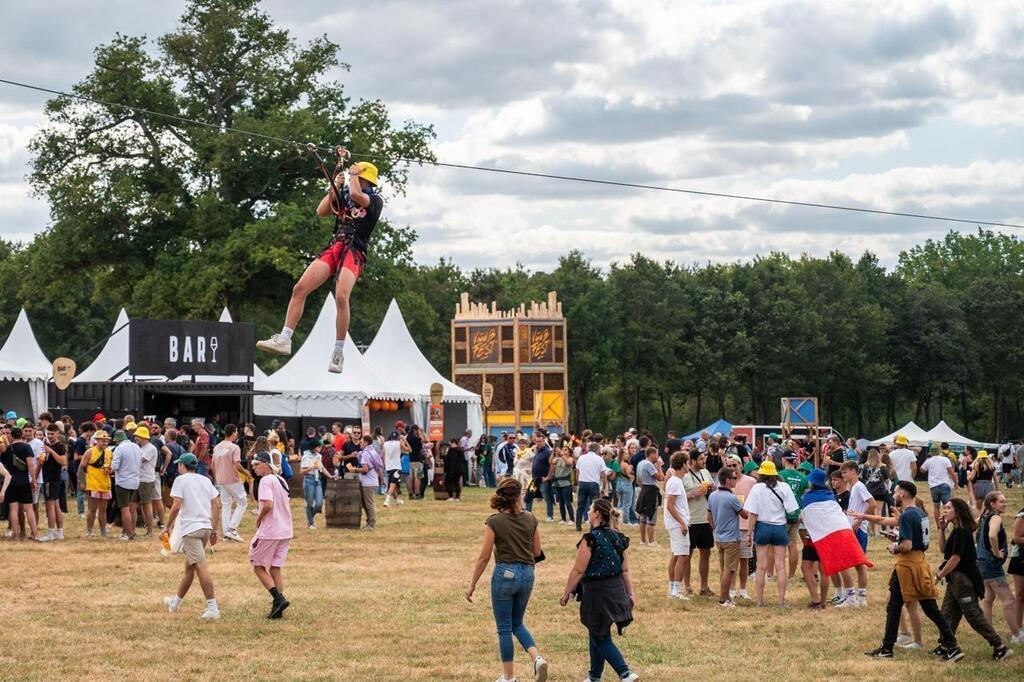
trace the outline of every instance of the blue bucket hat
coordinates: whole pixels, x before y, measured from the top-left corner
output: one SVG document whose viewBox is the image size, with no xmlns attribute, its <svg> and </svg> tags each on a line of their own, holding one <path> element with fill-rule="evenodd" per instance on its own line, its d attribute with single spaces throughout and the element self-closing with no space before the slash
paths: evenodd
<svg viewBox="0 0 1024 682">
<path fill-rule="evenodd" d="M 823 488 L 827 487 L 826 482 L 826 473 L 821 469 L 813 469 L 808 476 L 808 482 L 815 487 Z"/>
</svg>

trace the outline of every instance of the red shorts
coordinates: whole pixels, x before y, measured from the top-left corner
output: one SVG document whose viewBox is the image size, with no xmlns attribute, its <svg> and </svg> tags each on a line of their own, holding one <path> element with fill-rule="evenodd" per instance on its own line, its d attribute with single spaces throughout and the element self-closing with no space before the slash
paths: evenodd
<svg viewBox="0 0 1024 682">
<path fill-rule="evenodd" d="M 339 241 L 330 245 L 318 256 L 317 260 L 325 262 L 330 268 L 330 272 L 332 276 L 338 273 L 341 268 L 351 271 L 357 279 L 360 275 L 365 262 L 365 256 L 360 252 Z"/>
</svg>

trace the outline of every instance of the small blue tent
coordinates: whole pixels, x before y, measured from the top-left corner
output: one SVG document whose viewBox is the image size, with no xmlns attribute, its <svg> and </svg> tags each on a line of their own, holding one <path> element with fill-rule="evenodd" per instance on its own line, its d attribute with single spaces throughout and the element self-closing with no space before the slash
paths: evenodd
<svg viewBox="0 0 1024 682">
<path fill-rule="evenodd" d="M 719 419 L 702 429 L 694 433 L 682 437 L 682 440 L 697 440 L 702 432 L 706 432 L 710 435 L 714 435 L 716 433 L 720 433 L 727 436 L 731 432 L 733 425 L 724 419 Z"/>
</svg>

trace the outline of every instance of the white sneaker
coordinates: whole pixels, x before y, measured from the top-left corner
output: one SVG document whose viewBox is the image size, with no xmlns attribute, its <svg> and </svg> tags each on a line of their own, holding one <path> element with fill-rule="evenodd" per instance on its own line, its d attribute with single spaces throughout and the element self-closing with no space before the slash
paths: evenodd
<svg viewBox="0 0 1024 682">
<path fill-rule="evenodd" d="M 868 605 L 867 599 L 866 596 L 859 596 L 858 594 L 857 601 L 857 606 L 860 607 L 867 607 Z"/>
<path fill-rule="evenodd" d="M 180 603 L 175 604 L 175 598 L 170 596 L 166 596 L 162 600 L 167 609 L 171 613 L 175 613 L 177 610 Z"/>
<path fill-rule="evenodd" d="M 342 350 L 337 350 L 332 351 L 332 352 L 328 368 L 328 372 L 340 374 L 343 370 L 344 359 Z"/>
<path fill-rule="evenodd" d="M 675 599 L 683 601 L 689 601 L 692 599 L 683 592 L 675 592 L 677 593 L 669 594 L 669 598 Z"/>
<path fill-rule="evenodd" d="M 1024 630 L 1020 630 L 1016 635 L 1011 636 L 1011 642 L 1015 644 L 1024 644 Z"/>
<path fill-rule="evenodd" d="M 748 593 L 747 590 L 743 589 L 744 590 L 739 590 L 738 594 L 737 592 L 737 597 L 748 600 L 752 599 L 751 598 Z"/>
<path fill-rule="evenodd" d="M 899 646 L 903 647 L 913 642 L 912 636 L 906 633 L 902 633 L 898 635 L 895 643 Z"/>
<path fill-rule="evenodd" d="M 625 676 L 621 678 L 622 682 L 639 682 L 640 680 L 639 675 L 631 671 L 629 671 Z"/>
<path fill-rule="evenodd" d="M 317 527 L 313 524 L 309 524 L 308 529 L 313 530 L 317 529 L 315 528 Z"/>
<path fill-rule="evenodd" d="M 855 597 L 853 598 L 844 598 L 841 602 L 837 604 L 835 608 L 857 608 L 857 601 Z"/>
<path fill-rule="evenodd" d="M 208 607 L 201 615 L 199 618 L 205 620 L 216 620 L 220 618 L 220 614 L 219 610 L 213 610 Z"/>
<path fill-rule="evenodd" d="M 554 518 L 552 517 L 548 517 L 544 520 L 547 522 L 554 522 Z"/>
<path fill-rule="evenodd" d="M 277 354 L 284 355 L 291 355 L 291 340 L 285 338 L 279 333 L 272 335 L 269 339 L 258 341 L 256 345 L 258 349 Z"/>
<path fill-rule="evenodd" d="M 548 664 L 546 660 L 539 656 L 534 661 L 534 678 L 535 682 L 544 682 L 547 680 L 548 670 Z"/>
<path fill-rule="evenodd" d="M 397 505 L 400 506 L 404 504 L 403 500 L 400 498 L 395 498 Z"/>
<path fill-rule="evenodd" d="M 225 538 L 240 543 L 244 542 L 244 538 L 235 530 L 230 530 L 225 536 Z"/>
<path fill-rule="evenodd" d="M 896 644 L 904 649 L 911 650 L 919 650 L 923 648 L 922 644 L 915 642 L 911 640 L 910 642 L 903 644 Z"/>
<path fill-rule="evenodd" d="M 391 495 L 387 496 L 383 504 L 384 508 L 390 507 Z"/>
</svg>

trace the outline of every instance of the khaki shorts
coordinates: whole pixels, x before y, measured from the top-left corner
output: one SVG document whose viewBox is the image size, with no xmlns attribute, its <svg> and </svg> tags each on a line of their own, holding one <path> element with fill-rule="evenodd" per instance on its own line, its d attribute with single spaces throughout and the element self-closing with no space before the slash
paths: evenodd
<svg viewBox="0 0 1024 682">
<path fill-rule="evenodd" d="M 209 540 L 212 531 L 209 529 L 200 529 L 183 536 L 182 541 L 182 550 L 185 556 L 186 562 L 190 565 L 201 563 L 206 561 L 205 552 L 205 546 Z"/>
<path fill-rule="evenodd" d="M 138 492 L 139 503 L 147 503 L 159 500 L 161 500 L 161 495 L 156 482 L 140 482 Z"/>
<path fill-rule="evenodd" d="M 739 559 L 751 559 L 754 555 L 754 551 L 747 529 L 741 529 L 741 539 L 739 545 Z"/>
<path fill-rule="evenodd" d="M 740 540 L 728 542 L 717 543 L 719 558 L 720 572 L 724 572 L 727 568 L 731 570 L 736 570 L 740 560 Z"/>
</svg>

